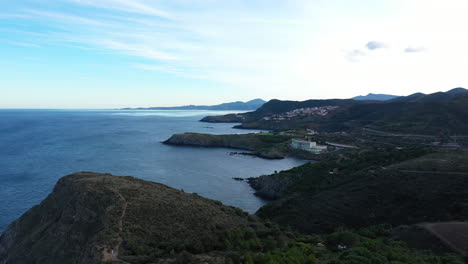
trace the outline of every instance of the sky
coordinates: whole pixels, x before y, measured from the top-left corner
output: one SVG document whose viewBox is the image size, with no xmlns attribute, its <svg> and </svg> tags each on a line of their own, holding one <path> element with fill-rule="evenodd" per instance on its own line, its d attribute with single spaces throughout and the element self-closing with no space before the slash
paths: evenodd
<svg viewBox="0 0 468 264">
<path fill-rule="evenodd" d="M 215 104 L 232 101 L 246 101 L 254 98 L 292 100 L 335 98 L 348 98 L 369 93 L 380 93 L 406 95 L 417 92 L 428 93 L 447 90 L 457 87 L 468 87 L 468 76 L 465 65 L 468 61 L 468 0 L 201 0 L 0 0 L 0 108 L 103 108 L 169 106 L 192 104 Z"/>
</svg>

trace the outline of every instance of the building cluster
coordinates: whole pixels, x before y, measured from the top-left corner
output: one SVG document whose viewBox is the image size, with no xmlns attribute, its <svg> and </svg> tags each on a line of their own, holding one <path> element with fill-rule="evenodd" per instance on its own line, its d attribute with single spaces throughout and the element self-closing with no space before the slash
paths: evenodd
<svg viewBox="0 0 468 264">
<path fill-rule="evenodd" d="M 338 106 L 324 106 L 320 107 L 302 108 L 301 108 L 290 111 L 285 113 L 272 115 L 273 116 L 263 117 L 263 120 L 278 120 L 276 121 L 285 120 L 289 120 L 294 119 L 299 117 L 316 116 L 325 116 L 331 112 L 332 111 L 338 108 Z"/>
</svg>

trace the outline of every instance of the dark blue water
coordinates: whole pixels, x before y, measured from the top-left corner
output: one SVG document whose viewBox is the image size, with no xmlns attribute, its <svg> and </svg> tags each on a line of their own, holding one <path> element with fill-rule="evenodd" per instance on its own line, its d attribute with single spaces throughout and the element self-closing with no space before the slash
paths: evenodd
<svg viewBox="0 0 468 264">
<path fill-rule="evenodd" d="M 219 148 L 215 149 L 167 146 L 159 143 L 175 133 L 189 132 L 198 132 L 218 134 L 231 133 L 247 133 L 252 131 L 231 129 L 232 124 L 210 124 L 198 122 L 201 117 L 211 113 L 196 111 L 113 111 L 77 110 L 0 110 L 0 233 L 12 221 L 46 197 L 60 177 L 78 171 L 90 171 L 120 175 L 130 175 L 143 179 L 163 183 L 175 188 L 197 193 L 206 197 L 219 200 L 226 204 L 236 206 L 253 213 L 265 202 L 253 195 L 253 190 L 245 183 L 232 180 L 232 177 L 248 177 L 271 173 L 276 170 L 283 170 L 302 164 L 303 161 L 294 159 L 268 160 L 246 156 L 228 155 L 232 150 Z M 210 114 L 223 114 L 218 112 Z"/>
</svg>

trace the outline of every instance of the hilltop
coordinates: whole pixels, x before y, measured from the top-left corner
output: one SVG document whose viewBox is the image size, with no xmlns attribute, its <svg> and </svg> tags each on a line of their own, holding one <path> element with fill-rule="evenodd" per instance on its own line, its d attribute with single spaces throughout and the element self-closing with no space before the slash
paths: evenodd
<svg viewBox="0 0 468 264">
<path fill-rule="evenodd" d="M 263 105 L 266 101 L 259 99 L 255 99 L 245 102 L 239 101 L 209 106 L 205 105 L 189 105 L 185 106 L 165 107 L 159 107 L 137 108 L 123 108 L 126 110 L 255 110 Z"/>
<path fill-rule="evenodd" d="M 182 192 L 161 184 L 149 182 L 130 177 L 120 177 L 104 174 L 81 172 L 64 177 L 58 182 L 53 191 L 41 204 L 34 207 L 10 225 L 0 239 L 0 263 L 99 263 L 103 262 L 126 263 L 146 263 L 158 259 L 173 259 L 184 250 L 196 254 L 218 250 L 224 246 L 224 237 L 226 232 L 238 230 L 255 224 L 254 220 L 249 220 L 246 213 L 239 209 L 225 206 L 218 202 L 192 194 Z"/>
</svg>

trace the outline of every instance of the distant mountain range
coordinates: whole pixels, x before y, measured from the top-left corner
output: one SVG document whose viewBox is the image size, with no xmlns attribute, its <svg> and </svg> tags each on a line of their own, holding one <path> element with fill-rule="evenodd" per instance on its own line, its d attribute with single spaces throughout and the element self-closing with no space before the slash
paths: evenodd
<svg viewBox="0 0 468 264">
<path fill-rule="evenodd" d="M 202 105 L 189 105 L 185 106 L 167 107 L 160 107 L 138 108 L 124 108 L 124 110 L 255 110 L 262 106 L 266 101 L 259 99 L 255 99 L 245 102 L 239 101 L 210 106 Z"/>
<path fill-rule="evenodd" d="M 468 90 L 460 87 L 444 92 L 438 92 L 430 94 L 419 93 L 415 93 L 407 96 L 400 96 L 385 94 L 376 94 L 370 93 L 365 96 L 358 96 L 351 98 L 354 100 L 372 100 L 377 101 L 400 102 L 438 102 L 449 99 L 454 98 L 458 96 L 468 94 Z"/>
<path fill-rule="evenodd" d="M 395 98 L 390 100 L 390 102 L 417 102 L 424 103 L 435 102 L 439 102 L 451 99 L 459 96 L 468 95 L 468 90 L 460 87 L 458 87 L 445 92 L 438 92 L 430 94 L 419 93 L 415 93 L 408 96 L 403 96 Z"/>
<path fill-rule="evenodd" d="M 300 108 L 309 107 L 317 107 L 329 105 L 346 106 L 370 103 L 369 101 L 376 101 L 373 103 L 416 103 L 414 102 L 422 103 L 439 102 L 455 98 L 459 96 L 468 95 L 468 90 L 460 87 L 449 90 L 446 92 L 438 92 L 430 94 L 416 93 L 406 96 L 399 96 L 387 94 L 376 94 L 370 93 L 364 96 L 357 96 L 350 99 L 332 99 L 318 100 L 296 101 L 285 101 L 273 99 L 268 102 L 261 99 L 256 99 L 245 102 L 239 101 L 208 106 L 209 105 L 193 105 L 169 107 L 128 108 L 122 108 L 125 110 L 238 110 L 255 111 L 254 114 L 270 114 L 281 113 Z"/>
<path fill-rule="evenodd" d="M 352 98 L 352 99 L 357 100 L 370 100 L 385 101 L 393 99 L 400 97 L 400 96 L 385 94 L 377 94 L 369 93 L 368 95 L 364 96 L 357 96 Z"/>
</svg>

